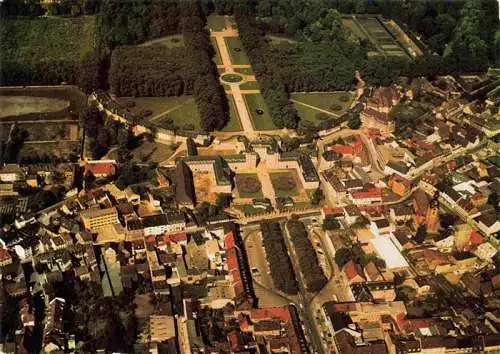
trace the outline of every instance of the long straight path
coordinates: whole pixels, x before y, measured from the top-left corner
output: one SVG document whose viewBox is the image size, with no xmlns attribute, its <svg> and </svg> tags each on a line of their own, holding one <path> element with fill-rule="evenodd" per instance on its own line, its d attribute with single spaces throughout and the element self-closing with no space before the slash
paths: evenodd
<svg viewBox="0 0 500 354">
<path fill-rule="evenodd" d="M 229 83 L 231 93 L 232 93 L 237 111 L 240 119 L 240 122 L 245 133 L 254 133 L 255 131 L 253 127 L 251 119 L 242 93 L 239 86 L 239 83 Z M 225 37 L 234 37 L 235 30 L 227 30 L 222 32 L 217 32 L 217 35 L 211 35 L 216 38 L 216 43 L 219 49 L 219 52 L 221 56 L 222 64 L 224 67 L 226 72 L 233 72 L 233 68 L 230 54 L 226 44 Z M 224 36 L 225 32 L 229 33 L 229 36 Z"/>
<path fill-rule="evenodd" d="M 340 117 L 340 115 L 323 109 L 318 107 L 314 106 L 308 104 L 294 99 L 290 99 L 290 101 L 298 104 L 324 113 L 335 117 Z"/>
</svg>

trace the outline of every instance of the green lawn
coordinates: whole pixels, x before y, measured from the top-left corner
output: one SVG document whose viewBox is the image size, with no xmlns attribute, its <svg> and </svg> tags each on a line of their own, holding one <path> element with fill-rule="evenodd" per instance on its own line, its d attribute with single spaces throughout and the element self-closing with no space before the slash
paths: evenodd
<svg viewBox="0 0 500 354">
<path fill-rule="evenodd" d="M 334 118 L 343 114 L 350 106 L 355 96 L 349 92 L 327 92 L 325 93 L 292 93 L 290 99 L 307 104 L 332 113 L 331 117 Z M 297 110 L 300 117 L 306 120 L 308 120 L 314 123 L 318 123 L 322 121 L 322 119 L 318 119 L 317 114 L 322 112 L 320 111 L 294 102 L 294 105 Z"/>
<path fill-rule="evenodd" d="M 325 117 L 327 117 L 327 114 L 312 108 L 298 104 L 294 102 L 293 104 L 295 109 L 296 109 L 298 116 L 302 119 L 300 120 L 308 121 L 314 124 L 319 124 L 322 120 L 316 115 L 320 115 Z M 333 119 L 337 117 L 333 115 L 328 115 L 328 117 Z"/>
<path fill-rule="evenodd" d="M 201 131 L 200 118 L 199 113 L 194 99 L 185 102 L 171 111 L 166 114 L 167 117 L 172 119 L 176 125 L 182 129 L 187 129 L 186 125 L 194 125 L 194 130 Z M 162 120 L 166 118 L 162 118 Z"/>
<path fill-rule="evenodd" d="M 247 106 L 248 111 L 252 120 L 254 128 L 257 130 L 272 130 L 277 129 L 272 120 L 271 116 L 265 103 L 264 99 L 261 94 L 247 94 L 243 96 Z M 263 112 L 263 114 L 259 115 L 256 110 L 260 108 Z"/>
<path fill-rule="evenodd" d="M 243 90 L 256 90 L 260 89 L 260 87 L 257 81 L 249 81 L 240 85 L 240 89 Z"/>
<path fill-rule="evenodd" d="M 234 99 L 231 94 L 230 96 L 228 93 L 227 97 L 229 106 L 230 117 L 230 121 L 227 124 L 222 131 L 225 132 L 234 132 L 241 131 L 242 129 L 237 111 L 234 101 Z"/>
<path fill-rule="evenodd" d="M 239 65 L 249 65 L 250 63 L 242 43 L 239 38 L 235 37 L 227 37 L 225 39 L 231 58 L 232 64 Z"/>
<path fill-rule="evenodd" d="M 166 111 L 184 103 L 187 101 L 192 100 L 192 96 L 173 96 L 169 97 L 139 97 L 135 98 L 131 97 L 121 97 L 116 99 L 119 103 L 128 108 L 132 113 L 137 115 L 146 110 L 150 110 L 154 113 L 149 117 L 151 118 Z M 135 106 L 128 106 L 131 104 L 135 104 Z"/>
<path fill-rule="evenodd" d="M 219 48 L 217 44 L 217 42 L 215 38 L 211 37 L 210 40 L 215 52 L 214 60 L 217 66 L 218 65 L 222 65 L 222 61 Z"/>
<path fill-rule="evenodd" d="M 144 42 L 141 46 L 162 45 L 167 47 L 169 48 L 180 47 L 184 47 L 185 43 L 184 44 L 184 39 L 182 34 L 176 34 L 155 39 Z"/>
<path fill-rule="evenodd" d="M 218 32 L 223 31 L 226 26 L 225 16 L 215 15 L 211 15 L 207 17 L 207 21 L 209 29 L 213 31 Z"/>
<path fill-rule="evenodd" d="M 289 189 L 280 189 L 279 185 L 278 180 L 281 177 L 285 177 L 293 179 L 294 183 L 297 184 L 297 182 L 293 173 L 289 171 L 286 171 L 282 172 L 275 172 L 269 173 L 269 176 L 275 192 L 276 197 L 291 197 L 296 196 L 300 193 L 299 192 L 296 185 L 293 188 Z"/>
<path fill-rule="evenodd" d="M 238 187 L 238 180 L 242 177 L 251 177 L 256 179 L 260 181 L 257 174 L 253 173 L 244 173 L 240 174 L 236 174 L 235 179 L 235 183 L 237 191 L 238 189 L 238 194 L 240 198 L 250 198 L 255 199 L 255 198 L 259 199 L 264 197 L 262 192 L 262 188 L 255 192 L 247 192 L 240 190 L 242 189 Z"/>
<path fill-rule="evenodd" d="M 116 100 L 124 106 L 129 108 L 132 113 L 138 115 L 142 112 L 149 110 L 153 113 L 146 118 L 148 122 L 160 127 L 170 129 L 167 123 L 168 119 L 172 119 L 175 125 L 181 129 L 187 129 L 186 125 L 193 125 L 195 130 L 201 130 L 200 121 L 200 117 L 193 96 L 184 96 L 160 97 L 140 97 L 136 98 L 128 97 L 122 97 Z M 129 106 L 133 102 L 135 106 Z"/>
<path fill-rule="evenodd" d="M 66 60 L 74 62 L 78 65 L 79 60 L 84 57 L 87 53 L 93 50 L 93 43 L 95 24 L 95 19 L 92 15 L 76 18 L 47 18 L 29 19 L 25 18 L 7 19 L 2 19 L 0 27 L 0 63 L 4 61 L 41 62 L 53 60 Z"/>
<path fill-rule="evenodd" d="M 247 68 L 235 68 L 234 71 L 245 75 L 254 75 L 253 71 L 251 67 Z"/>
</svg>

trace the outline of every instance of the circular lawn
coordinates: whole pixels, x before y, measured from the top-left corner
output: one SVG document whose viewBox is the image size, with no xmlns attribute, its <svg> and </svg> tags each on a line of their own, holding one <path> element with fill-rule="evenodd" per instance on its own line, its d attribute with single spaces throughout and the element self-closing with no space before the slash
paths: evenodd
<svg viewBox="0 0 500 354">
<path fill-rule="evenodd" d="M 243 81 L 243 76 L 239 74 L 235 73 L 229 73 L 227 74 L 223 74 L 221 77 L 222 81 L 224 81 L 230 83 L 237 83 Z"/>
</svg>

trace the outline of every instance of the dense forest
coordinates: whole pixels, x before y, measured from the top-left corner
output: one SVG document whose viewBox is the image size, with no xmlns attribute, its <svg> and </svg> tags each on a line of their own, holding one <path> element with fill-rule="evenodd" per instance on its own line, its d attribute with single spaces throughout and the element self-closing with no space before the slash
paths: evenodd
<svg viewBox="0 0 500 354">
<path fill-rule="evenodd" d="M 318 264 L 318 260 L 314 249 L 310 240 L 309 241 L 308 233 L 304 224 L 299 220 L 293 219 L 287 222 L 286 226 L 289 233 L 298 258 L 300 268 L 306 282 L 306 287 L 309 292 L 318 292 L 326 285 L 327 280 L 320 265 Z"/>
<path fill-rule="evenodd" d="M 355 72 L 359 71 L 362 78 L 370 85 L 391 85 L 402 75 L 411 77 L 426 76 L 432 77 L 438 74 L 451 74 L 462 71 L 470 72 L 485 70 L 491 62 L 497 60 L 495 50 L 494 35 L 495 23 L 499 23 L 490 12 L 496 8 L 496 2 L 490 0 L 472 1 L 457 1 L 447 5 L 436 1 L 410 1 L 404 7 L 402 2 L 352 0 L 348 1 L 322 0 L 314 1 L 301 0 L 290 2 L 267 0 L 256 3 L 249 1 L 216 0 L 214 4 L 215 11 L 221 14 L 235 14 L 241 39 L 250 59 L 275 125 L 279 127 L 298 128 L 297 113 L 289 101 L 289 92 L 347 90 L 353 89 L 356 83 Z M 411 60 L 405 57 L 389 56 L 367 56 L 371 44 L 363 41 L 356 42 L 349 38 L 341 20 L 341 13 L 381 13 L 400 22 L 405 27 L 421 35 L 431 50 Z M 270 43 L 267 34 L 281 35 L 295 40 Z M 425 26 L 413 19 L 416 15 L 423 16 Z"/>
<path fill-rule="evenodd" d="M 276 222 L 265 222 L 261 224 L 262 240 L 271 274 L 275 287 L 287 294 L 298 294 L 298 289 L 297 284 L 292 265 L 284 242 L 283 235 L 280 225 Z"/>
<path fill-rule="evenodd" d="M 144 28 L 135 22 L 133 26 L 127 28 L 127 33 L 120 32 L 120 22 L 115 24 L 117 28 L 107 28 L 103 35 L 106 45 L 113 46 L 118 44 L 135 42 L 174 31 L 174 26 L 183 34 L 185 47 L 171 48 L 160 46 L 141 47 L 137 46 L 119 46 L 114 49 L 111 58 L 109 74 L 109 82 L 111 91 L 121 96 L 170 96 L 187 94 L 194 95 L 200 115 L 202 129 L 206 131 L 222 129 L 229 119 L 228 104 L 224 91 L 218 79 L 218 72 L 212 59 L 214 52 L 210 42 L 209 35 L 205 27 L 206 19 L 197 1 L 183 1 L 177 6 L 169 5 L 177 15 L 176 22 L 173 18 L 163 26 L 165 32 L 156 32 L 152 34 L 149 27 Z M 127 3 L 121 7 L 119 11 L 126 11 L 131 5 Z M 108 10 L 104 10 L 104 19 Z"/>
</svg>

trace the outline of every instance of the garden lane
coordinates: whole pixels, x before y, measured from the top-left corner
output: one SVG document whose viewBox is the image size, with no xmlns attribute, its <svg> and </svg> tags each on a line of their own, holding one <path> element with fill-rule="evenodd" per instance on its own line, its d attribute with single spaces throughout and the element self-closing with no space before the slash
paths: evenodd
<svg viewBox="0 0 500 354">
<path fill-rule="evenodd" d="M 242 93 L 239 86 L 239 83 L 229 83 L 231 93 L 232 93 L 237 111 L 239 116 L 242 127 L 245 133 L 249 134 L 255 133 L 247 107 Z M 224 30 L 226 31 L 216 33 L 218 35 L 211 34 L 216 38 L 216 42 L 221 56 L 222 62 L 227 72 L 233 72 L 233 67 L 231 63 L 231 58 L 225 41 L 225 37 L 233 37 L 238 33 L 234 30 Z"/>
</svg>

